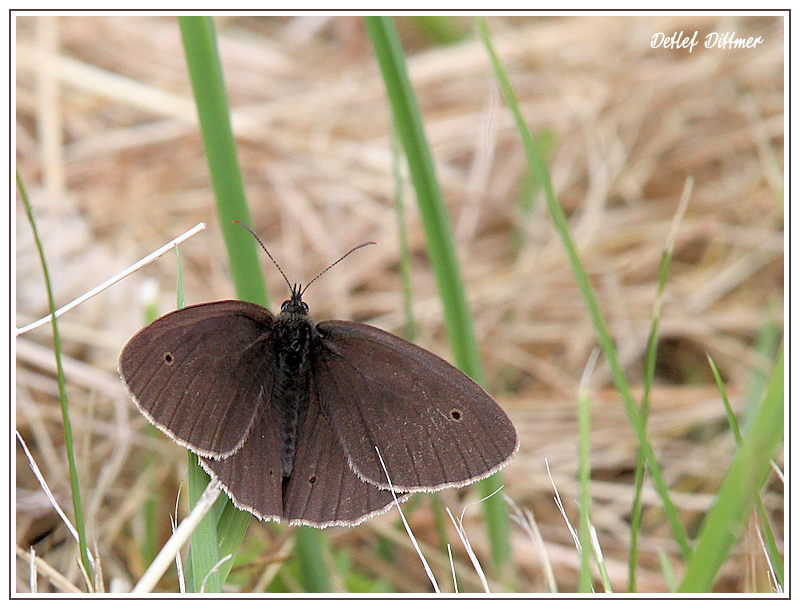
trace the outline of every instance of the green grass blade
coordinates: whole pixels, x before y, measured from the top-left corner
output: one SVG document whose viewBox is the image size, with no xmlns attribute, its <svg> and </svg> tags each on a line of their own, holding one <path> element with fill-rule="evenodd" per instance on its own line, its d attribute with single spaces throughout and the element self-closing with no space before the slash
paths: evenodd
<svg viewBox="0 0 800 609">
<path fill-rule="evenodd" d="M 784 367 L 783 346 L 781 345 L 773 367 L 767 391 L 749 423 L 720 488 L 716 501 L 703 520 L 694 550 L 689 557 L 685 574 L 678 591 L 695 593 L 710 592 L 715 578 L 721 566 L 727 558 L 743 527 L 746 519 L 771 469 L 770 463 L 783 439 L 784 423 Z"/>
<path fill-rule="evenodd" d="M 243 235 L 242 228 L 232 224 L 235 219 L 250 225 L 250 216 L 244 195 L 244 189 L 230 121 L 230 116 L 220 62 L 217 51 L 213 20 L 209 17 L 184 16 L 178 18 L 197 107 L 204 147 L 209 165 L 211 180 L 215 195 L 220 223 L 228 252 L 232 277 L 238 298 L 265 306 L 269 303 L 258 257 L 257 245 L 253 239 Z M 313 571 L 305 581 L 315 581 L 321 587 L 324 583 L 317 573 L 325 567 L 319 550 L 324 540 L 320 531 L 301 526 L 296 532 L 296 544 L 307 548 L 308 561 L 301 561 L 301 568 Z M 226 527 L 225 535 L 218 534 L 218 542 L 226 541 L 226 548 L 220 548 L 220 555 L 231 554 L 235 557 L 249 521 L 249 515 L 233 515 L 234 505 L 225 505 L 221 521 Z M 222 566 L 220 573 L 229 572 L 232 560 Z"/>
<path fill-rule="evenodd" d="M 711 356 L 707 354 L 707 358 L 720 393 L 732 433 L 737 444 L 740 445 L 742 441 L 742 437 L 736 417 L 730 404 L 725 386 L 719 370 Z"/>
<path fill-rule="evenodd" d="M 402 167 L 404 158 L 398 145 L 397 139 L 393 137 L 393 177 L 395 185 L 395 201 L 398 230 L 399 256 L 399 266 L 402 286 L 404 309 L 406 324 L 405 338 L 414 343 L 416 332 L 413 311 L 412 301 L 411 264 L 407 236 L 405 217 L 405 202 L 403 184 Z"/>
<path fill-rule="evenodd" d="M 325 558 L 327 542 L 326 536 L 319 530 L 304 526 L 298 529 L 295 538 L 295 550 L 300 568 L 300 579 L 305 590 L 312 593 L 326 593 L 332 591 L 331 579 Z"/>
<path fill-rule="evenodd" d="M 196 592 L 202 590 L 209 593 L 221 593 L 221 581 L 218 572 L 210 573 L 218 561 L 218 550 L 216 530 L 216 521 L 212 509 L 201 521 L 192 533 L 190 546 L 189 561 L 187 565 L 187 591 Z M 188 465 L 187 470 L 187 486 L 189 508 L 194 507 L 211 479 L 202 468 L 196 455 L 187 450 Z M 185 292 L 183 280 L 181 259 L 179 248 L 175 247 L 175 251 L 177 268 L 176 305 L 178 309 L 185 307 Z"/>
<path fill-rule="evenodd" d="M 764 543 L 778 583 L 782 589 L 784 585 L 783 576 L 783 564 L 766 510 L 761 497 L 756 496 L 755 507 Z M 714 361 L 709 354 L 708 360 L 720 392 L 732 432 L 738 446 L 742 445 L 742 437 L 736 417 L 730 404 L 726 390 L 720 373 Z"/>
<path fill-rule="evenodd" d="M 65 378 L 61 355 L 61 342 L 57 319 L 55 315 L 56 308 L 52 288 L 52 284 L 43 247 L 27 193 L 18 171 L 15 178 L 32 232 L 41 263 L 51 316 L 53 339 L 53 347 L 56 361 L 57 377 L 61 407 L 65 449 L 67 454 L 69 475 L 75 522 L 78 538 L 81 563 L 88 578 L 87 584 L 91 587 L 93 580 L 93 570 L 87 547 L 84 518 L 77 469 L 75 460 L 72 430 L 66 393 Z"/>
<path fill-rule="evenodd" d="M 649 397 L 655 371 L 656 355 L 658 340 L 658 327 L 660 319 L 660 305 L 667 272 L 671 258 L 671 252 L 665 251 L 662 256 L 661 271 L 657 289 L 656 306 L 652 319 L 646 350 L 644 389 L 640 409 L 642 424 L 646 426 L 649 413 Z M 634 498 L 631 516 L 631 542 L 629 550 L 628 579 L 628 592 L 636 592 L 636 568 L 638 564 L 638 544 L 643 508 L 643 488 L 645 468 L 645 457 L 641 448 L 637 453 L 637 460 L 634 478 Z"/>
<path fill-rule="evenodd" d="M 671 594 L 677 592 L 677 583 L 672 565 L 667 554 L 663 551 L 659 551 L 658 555 L 662 573 L 667 584 L 668 591 L 669 590 Z"/>
<path fill-rule="evenodd" d="M 458 17 L 437 15 L 414 15 L 407 17 L 416 27 L 419 30 L 433 43 L 437 45 L 445 45 L 457 42 L 465 38 L 468 34 L 468 29 L 462 21 Z"/>
<path fill-rule="evenodd" d="M 219 560 L 215 518 L 212 509 L 202 520 L 192 533 L 191 537 L 189 561 L 186 574 L 189 579 L 187 586 L 188 591 L 195 592 L 202 590 L 209 593 L 220 593 L 222 581 L 218 572 L 210 573 Z M 199 463 L 197 456 L 192 451 L 187 451 L 188 464 L 187 473 L 187 484 L 188 502 L 190 507 L 195 506 L 208 484 L 210 479 Z M 179 250 L 176 246 L 175 251 L 177 268 L 176 305 L 178 309 L 185 307 L 185 292 L 183 280 L 181 259 Z"/>
<path fill-rule="evenodd" d="M 366 17 L 365 21 L 385 83 L 394 118 L 396 131 L 406 157 L 419 208 L 431 262 L 445 310 L 445 321 L 454 357 L 459 367 L 480 383 L 483 379 L 473 332 L 471 316 L 468 308 L 446 209 L 423 128 L 418 106 L 406 72 L 402 48 L 390 17 Z"/>
<path fill-rule="evenodd" d="M 590 460 L 591 403 L 587 388 L 583 385 L 579 391 L 578 402 L 578 430 L 579 434 L 578 459 L 579 487 L 580 491 L 579 514 L 579 538 L 581 549 L 578 592 L 589 593 L 593 592 L 591 568 L 590 563 L 591 551 L 590 526 L 590 511 L 591 497 L 589 487 L 591 467 Z"/>
<path fill-rule="evenodd" d="M 158 532 L 157 528 L 158 508 L 157 496 L 152 488 L 142 508 L 142 524 L 143 532 L 140 550 L 142 564 L 150 564 L 156 556 L 158 551 Z M 145 304 L 144 319 L 144 325 L 148 325 L 158 317 L 157 298 L 155 296 Z M 151 472 L 156 468 L 156 460 L 154 454 L 149 451 L 144 454 L 143 470 Z M 148 424 L 144 431 L 149 440 L 158 437 L 159 433 L 156 427 Z"/>
<path fill-rule="evenodd" d="M 406 157 L 426 238 L 428 254 L 437 282 L 452 354 L 457 366 L 477 382 L 483 385 L 483 373 L 473 327 L 446 209 L 423 128 L 420 112 L 406 71 L 404 55 L 391 17 L 365 17 L 366 28 L 382 73 L 394 119 L 395 129 Z M 499 493 L 482 502 L 494 567 L 499 574 L 511 557 L 510 532 L 507 511 Z M 487 497 L 501 485 L 501 477 L 495 475 L 479 483 L 479 492 Z"/>
<path fill-rule="evenodd" d="M 178 17 L 190 76 L 192 82 L 202 135 L 223 232 L 231 261 L 231 273 L 236 287 L 247 285 L 248 281 L 235 270 L 243 267 L 233 261 L 251 259 L 249 278 L 260 275 L 255 244 L 250 240 L 235 241 L 233 219 L 249 222 L 249 215 L 244 198 L 244 191 L 230 123 L 227 101 L 216 45 L 213 23 L 210 17 Z M 205 580 L 204 590 L 210 593 L 220 592 L 223 581 L 217 573 L 206 579 L 211 568 L 217 563 L 219 556 L 219 544 L 216 519 L 210 511 L 193 533 L 190 551 L 190 590 L 197 592 Z M 190 506 L 194 505 L 210 479 L 199 464 L 196 456 L 189 453 L 188 488 Z M 250 296 L 262 297 L 262 303 L 266 301 L 265 294 L 259 295 L 257 291 Z M 251 245 L 252 253 L 248 254 L 241 246 Z M 254 258 L 256 273 L 252 270 Z"/>
<path fill-rule="evenodd" d="M 766 322 L 762 327 L 756 339 L 754 350 L 767 361 L 772 361 L 782 337 L 782 328 L 780 323 L 781 311 L 784 303 L 774 301 L 769 303 L 768 316 Z M 749 412 L 758 405 L 768 380 L 768 372 L 758 366 L 753 369 L 748 384 L 748 390 L 744 400 L 744 412 Z"/>
<path fill-rule="evenodd" d="M 517 126 L 517 130 L 522 140 L 524 150 L 529 167 L 533 167 L 537 159 L 544 158 L 543 151 L 547 148 L 551 135 L 543 134 L 538 142 L 531 133 L 523 116 L 509 79 L 499 57 L 494 49 L 486 20 L 479 16 L 475 20 L 478 34 L 486 48 L 495 76 L 499 88 L 511 112 Z M 541 182 L 535 172 L 529 172 L 530 189 L 535 192 L 541 187 Z M 530 214 L 533 210 L 533 196 L 524 198 L 522 211 L 526 214 Z"/>
<path fill-rule="evenodd" d="M 690 551 L 686 535 L 679 518 L 649 439 L 623 370 L 618 360 L 615 347 L 593 293 L 590 282 L 576 249 L 569 232 L 565 215 L 555 196 L 547 167 L 543 159 L 534 148 L 528 160 L 531 164 L 530 169 L 542 185 L 546 201 L 557 232 L 560 236 L 577 282 L 588 308 L 602 350 L 611 370 L 614 382 L 622 397 L 627 417 L 636 435 L 674 537 L 684 556 L 688 556 Z M 506 101 L 512 111 L 520 112 L 514 91 L 510 87 L 502 92 L 510 96 Z M 521 113 L 516 119 L 524 141 L 530 136 L 523 135 L 529 131 Z M 503 75 L 505 70 L 499 60 L 493 67 Z M 491 39 L 487 36 L 484 41 L 488 48 L 492 48 Z"/>
<path fill-rule="evenodd" d="M 600 579 L 602 583 L 604 592 L 609 593 L 613 593 L 613 589 L 610 577 L 598 542 L 597 545 L 592 547 L 595 558 L 600 574 Z"/>
<path fill-rule="evenodd" d="M 759 497 L 756 506 L 760 525 L 775 577 L 780 587 L 784 589 L 784 568 L 782 559 L 775 540 L 771 525 L 761 498 Z M 772 310 L 769 318 L 759 335 L 756 342 L 756 351 L 768 360 L 774 354 L 781 339 L 781 330 L 777 316 L 776 311 Z M 745 412 L 750 412 L 750 405 L 757 405 L 759 397 L 763 392 L 764 386 L 768 380 L 767 375 L 757 367 L 753 372 L 748 393 L 745 402 Z"/>
<path fill-rule="evenodd" d="M 415 342 L 416 332 L 415 320 L 414 322 L 410 254 L 408 244 L 405 217 L 405 208 L 404 185 L 402 171 L 404 157 L 398 143 L 398 138 L 394 137 L 392 142 L 393 164 L 393 176 L 395 188 L 395 203 L 398 233 L 399 253 L 399 266 L 403 296 L 405 323 L 405 338 L 411 342 Z M 447 543 L 446 524 L 444 516 L 444 510 L 438 495 L 434 494 L 429 497 L 434 517 L 434 525 L 439 541 L 439 547 L 443 554 L 447 554 Z M 406 509 L 412 507 L 407 505 Z"/>
<path fill-rule="evenodd" d="M 689 178 L 686 182 L 661 259 L 657 283 L 650 329 L 645 352 L 645 372 L 643 384 L 643 394 L 639 410 L 643 426 L 646 426 L 649 415 L 650 395 L 655 375 L 656 360 L 663 296 L 669 274 L 677 231 L 687 208 L 693 186 L 693 179 Z M 631 542 L 629 552 L 628 577 L 628 592 L 636 592 L 636 571 L 638 563 L 638 547 L 643 509 L 643 488 L 645 468 L 645 456 L 640 448 L 637 452 L 637 461 L 634 479 L 634 498 L 631 519 Z"/>
<path fill-rule="evenodd" d="M 245 198 L 243 182 L 230 120 L 230 115 L 220 61 L 217 52 L 215 31 L 212 18 L 201 16 L 185 16 L 178 18 L 190 76 L 198 112 L 200 128 L 214 192 L 221 229 L 229 255 L 232 278 L 238 298 L 266 306 L 268 302 L 258 256 L 257 245 L 253 239 L 243 237 L 242 229 L 232 224 L 235 219 L 252 226 L 250 215 Z"/>
<path fill-rule="evenodd" d="M 230 555 L 231 559 L 222 564 L 219 569 L 221 582 L 225 582 L 234 564 L 234 560 L 246 534 L 251 518 L 251 513 L 236 508 L 223 494 L 219 500 L 225 499 L 217 525 L 218 556 L 223 557 Z"/>
<path fill-rule="evenodd" d="M 192 592 L 221 593 L 222 580 L 218 571 L 211 573 L 212 568 L 217 564 L 219 557 L 217 535 L 217 524 L 214 515 L 214 510 L 210 510 L 192 533 L 190 548 L 191 573 L 192 581 L 187 583 L 187 590 Z M 188 463 L 187 482 L 189 505 L 193 507 L 197 502 L 210 481 L 209 476 L 199 464 L 197 455 L 188 450 Z"/>
</svg>

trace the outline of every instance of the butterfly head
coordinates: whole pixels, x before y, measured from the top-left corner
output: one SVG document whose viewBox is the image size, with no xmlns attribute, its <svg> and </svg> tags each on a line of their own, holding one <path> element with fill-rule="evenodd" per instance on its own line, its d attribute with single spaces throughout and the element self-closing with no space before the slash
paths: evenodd
<svg viewBox="0 0 800 609">
<path fill-rule="evenodd" d="M 298 284 L 292 285 L 276 261 L 253 230 L 243 223 L 235 219 L 233 222 L 242 226 L 252 234 L 262 248 L 278 269 L 291 290 L 291 298 L 283 303 L 281 307 L 281 318 L 291 318 L 307 320 L 309 311 L 308 306 L 303 302 L 302 297 L 305 290 L 326 272 L 353 252 L 367 245 L 375 244 L 371 242 L 363 243 L 353 248 L 318 274 L 303 288 Z"/>
<path fill-rule="evenodd" d="M 281 307 L 281 314 L 284 316 L 293 316 L 304 317 L 308 316 L 309 309 L 307 304 L 302 299 L 303 290 L 299 284 L 292 286 L 291 298 L 283 303 Z"/>
</svg>

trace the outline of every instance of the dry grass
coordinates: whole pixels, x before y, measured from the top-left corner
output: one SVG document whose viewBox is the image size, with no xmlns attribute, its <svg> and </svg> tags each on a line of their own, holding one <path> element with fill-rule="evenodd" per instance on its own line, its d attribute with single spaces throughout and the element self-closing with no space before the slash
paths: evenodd
<svg viewBox="0 0 800 609">
<path fill-rule="evenodd" d="M 686 176 L 694 176 L 694 192 L 679 233 L 666 293 L 650 434 L 690 534 L 710 504 L 732 453 L 733 441 L 705 356 L 715 357 L 739 417 L 754 374 L 769 365 L 754 348 L 761 329 L 783 319 L 783 23 L 778 17 L 608 17 L 492 18 L 489 23 L 532 130 L 553 133 L 552 178 L 630 378 L 640 379 L 661 254 Z M 200 221 L 211 226 L 181 248 L 188 303 L 232 296 L 177 26 L 173 17 L 18 17 L 16 146 L 18 167 L 32 197 L 55 284 L 57 305 L 63 304 Z M 469 30 L 467 41 L 447 46 L 431 45 L 404 21 L 409 67 L 450 212 L 491 392 L 506 409 L 520 430 L 521 451 L 504 472 L 507 494 L 536 516 L 561 591 L 575 590 L 578 555 L 554 503 L 545 458 L 571 517 L 576 515 L 576 393 L 581 373 L 596 339 L 566 259 L 541 202 L 524 221 L 518 212 L 526 167 L 518 136 L 493 84 L 485 52 Z M 316 284 L 306 297 L 314 317 L 355 319 L 403 332 L 388 109 L 381 80 L 358 18 L 224 18 L 217 20 L 219 44 L 255 227 L 291 279 L 305 282 L 349 247 L 368 239 L 378 243 L 367 256 L 355 255 Z M 116 378 L 116 360 L 123 344 L 141 325 L 144 284 L 158 281 L 161 311 L 174 309 L 175 257 L 168 256 L 62 318 L 73 421 L 90 540 L 102 560 L 106 590 L 128 590 L 146 568 L 139 554 L 142 502 L 158 488 L 160 544 L 169 533 L 168 517 L 185 470 L 185 453 L 164 437 L 144 435 L 145 425 Z M 636 444 L 606 370 L 599 366 L 593 407 L 593 516 L 615 590 L 624 591 Z M 18 340 L 16 424 L 65 509 L 71 505 L 48 327 Z M 402 592 L 427 590 L 423 570 L 391 513 L 355 528 L 330 531 L 333 548 L 346 548 L 354 567 Z M 79 586 L 77 553 L 17 449 L 16 542 L 26 556 L 30 542 L 51 567 Z M 447 356 L 441 314 L 416 211 L 407 206 L 418 342 Z M 46 314 L 46 296 L 25 215 L 17 212 L 17 325 Z M 653 492 L 647 492 L 638 590 L 666 591 L 657 553 L 664 550 L 681 569 Z M 251 524 L 246 548 L 266 548 L 236 572 L 241 591 L 251 591 L 274 575 L 274 564 L 292 553 L 285 529 Z M 693 53 L 649 48 L 652 33 L 682 31 L 762 35 L 764 43 L 751 50 L 695 49 Z M 715 589 L 728 592 L 765 590 L 758 546 L 749 534 L 725 567 Z M 512 538 L 520 591 L 545 592 L 540 559 L 527 535 L 515 528 Z M 763 497 L 783 547 L 783 485 L 773 480 Z M 437 546 L 427 502 L 410 516 L 419 541 Z M 392 563 L 375 551 L 378 531 L 398 540 Z M 287 293 L 281 277 L 266 263 L 265 274 L 275 301 Z M 475 495 L 464 491 L 440 493 L 456 514 Z M 17 559 L 17 591 L 29 590 L 27 561 Z M 445 587 L 449 565 L 426 552 Z M 472 546 L 487 556 L 480 526 L 473 526 Z M 480 589 L 466 565 L 461 588 Z M 58 590 L 53 580 L 40 573 L 38 590 Z M 515 252 L 516 231 L 522 231 L 524 246 Z"/>
</svg>

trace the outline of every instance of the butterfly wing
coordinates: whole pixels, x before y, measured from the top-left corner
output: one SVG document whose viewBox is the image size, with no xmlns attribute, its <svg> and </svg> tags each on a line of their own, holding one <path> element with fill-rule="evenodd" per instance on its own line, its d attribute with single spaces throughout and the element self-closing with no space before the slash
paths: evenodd
<svg viewBox="0 0 800 609">
<path fill-rule="evenodd" d="M 344 321 L 326 321 L 317 325 L 319 336 L 312 346 L 312 371 L 320 397 L 321 409 L 342 445 L 352 468 L 363 478 L 383 488 L 389 487 L 375 448 L 379 449 L 393 486 L 402 491 L 431 491 L 450 486 L 461 486 L 489 475 L 505 465 L 518 448 L 516 431 L 508 417 L 489 395 L 465 374 L 429 351 L 393 335 L 368 325 Z"/>
<path fill-rule="evenodd" d="M 236 505 L 266 520 L 283 520 L 295 525 L 303 524 L 321 528 L 333 525 L 355 525 L 371 516 L 389 509 L 393 500 L 392 494 L 360 479 L 351 469 L 340 443 L 319 407 L 319 400 L 312 381 L 307 408 L 299 423 L 297 434 L 297 446 L 291 476 L 284 481 L 279 458 L 280 439 L 278 432 L 279 424 L 274 410 L 265 410 L 241 449 L 224 460 L 200 459 L 206 470 L 219 480 Z"/>
<path fill-rule="evenodd" d="M 239 450 L 224 459 L 215 459 L 201 458 L 200 462 L 208 473 L 219 481 L 237 507 L 251 512 L 264 520 L 281 520 L 283 515 L 282 494 L 281 439 L 279 435 L 276 409 L 263 408 L 252 430 Z"/>
<path fill-rule="evenodd" d="M 186 307 L 161 317 L 135 335 L 126 345 L 120 357 L 119 371 L 139 408 L 148 420 L 177 442 L 204 456 L 215 457 L 230 455 L 241 447 L 265 403 L 264 392 L 269 390 L 271 367 L 268 359 L 270 340 L 274 319 L 270 312 L 257 305 L 239 301 L 220 301 Z"/>
</svg>

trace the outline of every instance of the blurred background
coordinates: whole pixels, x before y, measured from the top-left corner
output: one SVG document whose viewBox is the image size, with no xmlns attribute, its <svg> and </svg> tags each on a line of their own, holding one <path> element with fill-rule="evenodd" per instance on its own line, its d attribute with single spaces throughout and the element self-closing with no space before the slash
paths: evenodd
<svg viewBox="0 0 800 609">
<path fill-rule="evenodd" d="M 665 292 L 649 432 L 690 538 L 710 506 L 735 445 L 706 356 L 714 357 L 741 423 L 758 399 L 783 323 L 784 21 L 780 17 L 689 16 L 489 17 L 488 24 L 531 130 L 546 153 L 552 180 L 630 381 L 639 390 L 661 258 L 687 177 L 695 179 L 687 211 L 676 233 L 674 257 Z M 175 17 L 17 16 L 16 21 L 16 163 L 31 198 L 60 307 L 201 221 L 209 227 L 180 247 L 187 304 L 234 297 Z M 553 497 L 556 485 L 572 523 L 577 526 L 577 393 L 581 375 L 598 341 L 536 181 L 531 180 L 518 133 L 497 87 L 470 17 L 401 17 L 396 20 L 449 212 L 490 392 L 511 416 L 520 434 L 520 452 L 503 472 L 507 496 L 535 516 L 560 592 L 577 590 L 578 553 Z M 218 44 L 254 227 L 292 282 L 304 283 L 353 246 L 371 239 L 369 255 L 355 254 L 318 281 L 305 296 L 315 319 L 352 318 L 404 335 L 391 120 L 383 84 L 360 17 L 216 17 Z M 185 451 L 148 427 L 119 383 L 115 367 L 122 345 L 144 324 L 147 305 L 164 313 L 176 307 L 176 261 L 172 252 L 67 314 L 60 324 L 89 539 L 102 560 L 107 590 L 129 591 L 148 565 L 148 543 L 160 547 L 170 534 L 170 524 L 186 469 Z M 592 375 L 592 517 L 615 590 L 625 590 L 636 442 L 603 360 Z M 357 527 L 328 529 L 329 555 L 339 591 L 426 592 L 429 582 L 393 511 Z M 64 509 L 71 507 L 49 325 L 18 338 L 16 426 Z M 16 538 L 19 557 L 30 547 L 68 580 L 80 586 L 76 546 L 42 491 L 17 443 L 16 476 Z M 252 522 L 227 586 L 236 592 L 296 590 L 288 528 Z M 410 185 L 402 178 L 411 266 L 416 342 L 449 359 L 442 314 Z M 16 325 L 21 326 L 47 314 L 47 297 L 31 231 L 18 199 L 16 213 Z M 654 594 L 668 590 L 659 556 L 681 565 L 655 494 L 647 485 L 637 590 Z M 719 592 L 769 591 L 757 538 L 747 531 L 715 585 Z M 543 557 L 526 530 L 514 524 L 511 531 L 517 592 L 546 592 Z M 761 35 L 763 42 L 753 49 L 652 49 L 654 33 Z M 451 579 L 426 496 L 408 514 L 441 583 Z M 773 477 L 763 498 L 782 549 L 784 485 Z M 448 524 L 463 591 L 482 589 L 459 541 Z M 488 560 L 479 507 L 466 512 L 465 524 L 478 557 Z M 274 309 L 288 295 L 284 280 L 265 257 L 263 267 Z M 438 493 L 454 515 L 479 496 L 468 488 Z M 17 559 L 17 592 L 29 590 L 25 556 Z M 158 589 L 177 590 L 174 567 Z M 40 591 L 62 589 L 40 575 Z M 144 506 L 155 495 L 155 512 Z"/>
</svg>

